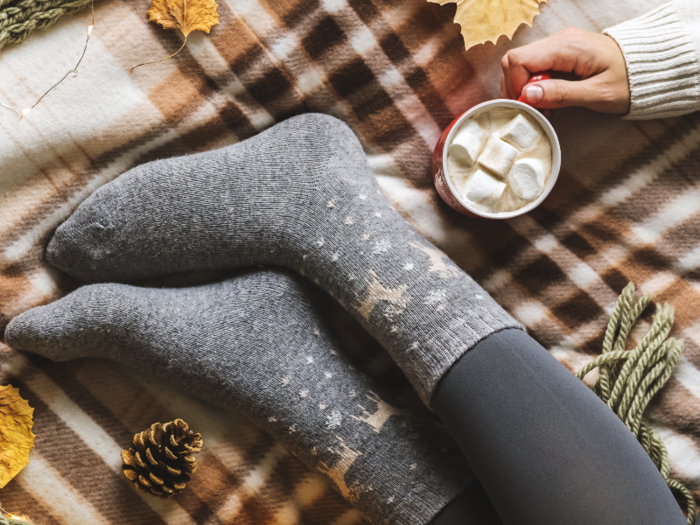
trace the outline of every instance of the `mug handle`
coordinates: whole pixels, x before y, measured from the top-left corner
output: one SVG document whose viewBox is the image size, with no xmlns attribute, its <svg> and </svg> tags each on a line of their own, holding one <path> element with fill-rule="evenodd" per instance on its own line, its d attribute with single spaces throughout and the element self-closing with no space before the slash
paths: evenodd
<svg viewBox="0 0 700 525">
<path fill-rule="evenodd" d="M 544 71 L 538 72 L 533 74 L 527 83 L 528 84 L 544 80 L 550 80 L 552 77 L 552 71 Z M 522 94 L 517 100 L 520 102 L 527 103 Z"/>
</svg>

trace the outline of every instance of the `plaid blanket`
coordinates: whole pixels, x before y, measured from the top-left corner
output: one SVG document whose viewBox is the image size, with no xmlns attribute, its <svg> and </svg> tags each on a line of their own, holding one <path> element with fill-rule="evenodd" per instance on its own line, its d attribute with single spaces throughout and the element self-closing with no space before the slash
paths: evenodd
<svg viewBox="0 0 700 525">
<path fill-rule="evenodd" d="M 685 339 L 686 348 L 677 371 L 652 407 L 653 422 L 668 446 L 674 475 L 700 494 L 700 114 L 665 121 L 629 122 L 580 110 L 559 111 L 554 120 L 563 148 L 563 169 L 552 195 L 534 213 L 508 221 L 487 221 L 460 216 L 444 205 L 432 187 L 429 172 L 430 153 L 442 129 L 467 107 L 498 95 L 500 58 L 507 49 L 542 37 L 570 24 L 597 31 L 659 6 L 660 0 L 623 0 L 597 3 L 581 0 L 551 0 L 531 28 L 522 28 L 515 39 L 464 51 L 457 27 L 450 22 L 455 9 L 417 0 L 224 0 L 219 9 L 221 23 L 208 35 L 196 32 L 176 59 L 128 72 L 132 65 L 171 54 L 181 46 L 180 36 L 146 21 L 147 0 L 103 0 L 96 5 L 97 22 L 82 71 L 50 95 L 20 124 L 11 112 L 0 113 L 0 328 L 21 311 L 56 299 L 78 285 L 42 263 L 42 251 L 54 228 L 93 190 L 131 167 L 155 159 L 209 150 L 240 141 L 290 116 L 309 111 L 329 113 L 347 121 L 360 138 L 385 193 L 401 213 L 472 276 L 566 366 L 576 371 L 599 351 L 608 316 L 620 291 L 629 280 L 676 308 L 676 335 Z M 0 344 L 0 382 L 16 384 L 35 409 L 36 448 L 27 467 L 0 494 L 3 508 L 30 516 L 38 525 L 73 524 L 357 524 L 365 522 L 320 476 L 305 469 L 293 456 L 242 418 L 185 396 L 173 386 L 152 383 L 146 370 L 132 372 L 105 361 L 85 360 L 59 364 L 17 354 Z M 206 439 L 200 467 L 190 488 L 171 502 L 140 496 L 121 478 L 119 450 L 152 422 L 183 418 Z M 89 13 L 72 16 L 0 55 L 0 100 L 25 108 L 71 67 L 82 49 Z M 407 384 L 389 358 L 351 325 L 344 342 L 366 371 L 408 396 Z M 338 315 L 338 329 L 348 328 L 348 319 Z"/>
</svg>

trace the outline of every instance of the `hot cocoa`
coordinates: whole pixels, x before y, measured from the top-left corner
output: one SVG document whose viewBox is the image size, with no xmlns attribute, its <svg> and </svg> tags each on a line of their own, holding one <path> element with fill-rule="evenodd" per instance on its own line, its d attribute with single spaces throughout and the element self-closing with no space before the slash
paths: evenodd
<svg viewBox="0 0 700 525">
<path fill-rule="evenodd" d="M 447 174 L 460 197 L 476 209 L 489 213 L 512 212 L 524 207 L 538 198 L 546 186 L 552 170 L 552 144 L 541 124 L 531 115 L 518 109 L 506 107 L 485 107 L 463 122 L 448 145 Z"/>
</svg>

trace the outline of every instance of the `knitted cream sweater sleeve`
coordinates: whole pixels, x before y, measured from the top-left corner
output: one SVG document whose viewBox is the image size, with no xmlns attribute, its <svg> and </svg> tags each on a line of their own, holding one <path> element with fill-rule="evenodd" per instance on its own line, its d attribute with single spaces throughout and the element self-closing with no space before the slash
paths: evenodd
<svg viewBox="0 0 700 525">
<path fill-rule="evenodd" d="M 631 92 L 631 109 L 625 118 L 634 119 L 652 119 L 686 114 L 700 109 L 700 0 L 674 0 L 645 15 L 605 30 L 604 34 L 611 36 L 620 46 L 626 62 Z"/>
</svg>

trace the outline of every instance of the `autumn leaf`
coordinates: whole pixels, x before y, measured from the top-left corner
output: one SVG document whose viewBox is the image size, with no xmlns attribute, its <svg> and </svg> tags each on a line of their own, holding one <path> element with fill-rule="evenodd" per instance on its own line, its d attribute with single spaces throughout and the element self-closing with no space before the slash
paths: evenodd
<svg viewBox="0 0 700 525">
<path fill-rule="evenodd" d="M 28 402 L 20 397 L 18 389 L 10 386 L 0 386 L 0 488 L 2 488 L 24 468 L 29 461 L 29 454 L 34 445 L 35 436 L 32 432 L 34 409 L 29 406 Z"/>
<path fill-rule="evenodd" d="M 151 7 L 148 12 L 150 21 L 158 23 L 165 29 L 179 29 L 185 37 L 184 41 L 180 49 L 168 57 L 155 61 L 133 66 L 131 70 L 144 65 L 160 62 L 170 59 L 182 50 L 185 46 L 190 33 L 197 30 L 209 33 L 212 27 L 220 22 L 217 10 L 218 5 L 215 0 L 152 0 Z"/>
<path fill-rule="evenodd" d="M 428 0 L 443 5 L 456 2 L 457 6 L 454 22 L 460 24 L 466 49 L 487 42 L 495 43 L 502 34 L 511 39 L 519 26 L 524 23 L 531 26 L 535 16 L 539 13 L 539 4 L 548 0 Z"/>
<path fill-rule="evenodd" d="M 199 30 L 209 33 L 211 28 L 218 23 L 217 4 L 214 0 L 152 0 L 152 5 L 149 11 L 149 20 L 160 24 L 166 29 L 180 29 L 185 36 L 189 35 L 192 31 Z"/>
</svg>

